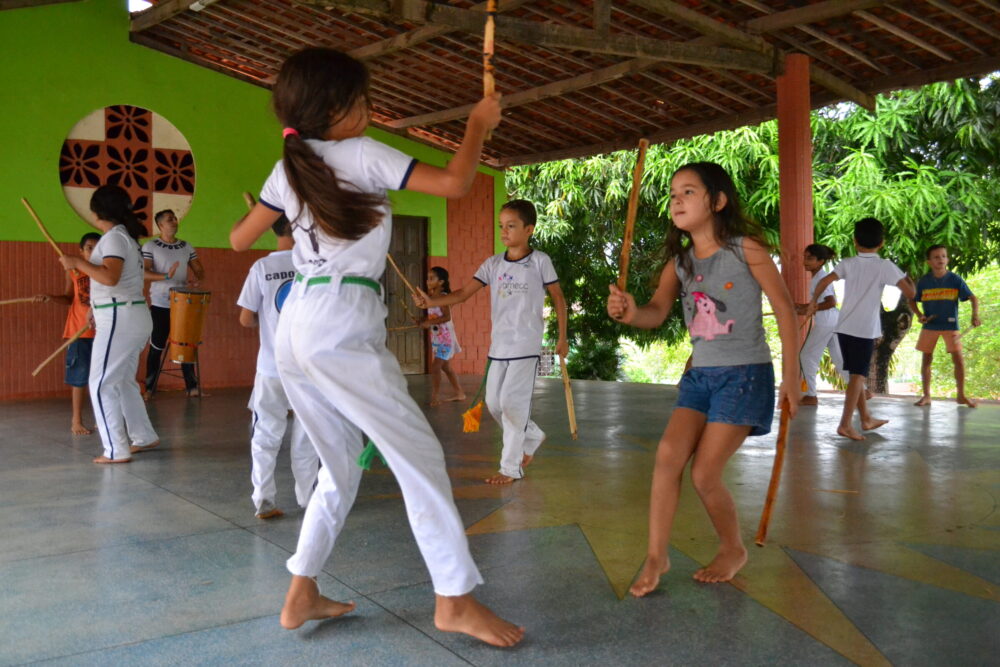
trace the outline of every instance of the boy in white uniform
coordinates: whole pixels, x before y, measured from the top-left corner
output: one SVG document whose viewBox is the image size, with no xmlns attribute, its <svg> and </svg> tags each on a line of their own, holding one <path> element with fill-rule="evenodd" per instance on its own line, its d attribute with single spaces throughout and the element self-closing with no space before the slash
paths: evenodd
<svg viewBox="0 0 1000 667">
<path fill-rule="evenodd" d="M 821 297 L 809 332 L 800 352 L 800 364 L 807 388 L 805 393 L 800 399 L 799 405 L 813 406 L 818 404 L 816 385 L 816 377 L 824 349 L 829 349 L 831 362 L 838 370 L 843 368 L 843 361 L 836 333 L 839 313 L 835 293 L 832 285 L 828 285 Z M 810 293 L 814 291 L 820 280 L 826 277 L 827 273 L 823 268 L 826 262 L 833 259 L 834 251 L 827 246 L 819 244 L 811 244 L 804 249 L 803 260 L 804 267 L 813 274 L 810 284 Z M 805 315 L 809 304 L 796 304 L 796 312 L 800 315 Z M 840 373 L 845 383 L 849 382 L 849 374 L 841 369 Z"/>
<path fill-rule="evenodd" d="M 536 220 L 535 206 L 527 200 L 511 200 L 502 207 L 499 216 L 501 239 L 508 251 L 489 257 L 476 272 L 474 279 L 455 292 L 431 299 L 423 292 L 417 305 L 424 308 L 445 306 L 463 302 L 484 286 L 490 286 L 492 324 L 485 400 L 488 410 L 503 429 L 503 444 L 499 472 L 485 480 L 488 484 L 509 484 L 524 476 L 524 467 L 530 463 L 545 437 L 544 433 L 530 418 L 531 401 L 544 331 L 543 305 L 546 291 L 550 294 L 556 309 L 559 331 L 556 353 L 563 357 L 568 353 L 566 303 L 550 258 L 545 253 L 531 248 L 529 244 Z"/>
<path fill-rule="evenodd" d="M 278 250 L 258 260 L 252 265 L 237 302 L 241 309 L 239 318 L 242 326 L 250 328 L 259 327 L 260 343 L 254 388 L 248 406 L 253 414 L 251 443 L 253 496 L 256 517 L 265 520 L 283 515 L 275 504 L 276 490 L 274 472 L 277 455 L 282 443 L 291 407 L 281 383 L 274 357 L 274 339 L 280 313 L 291 288 L 295 274 L 292 253 L 294 244 L 289 221 L 283 216 L 271 227 L 278 238 Z M 317 478 L 319 459 L 298 419 L 293 417 L 290 453 L 297 503 L 306 508 Z"/>
<path fill-rule="evenodd" d="M 879 257 L 878 251 L 884 243 L 882 222 L 874 218 L 865 218 L 855 223 L 854 238 L 858 255 L 842 260 L 833 271 L 817 283 L 806 314 L 811 315 L 816 312 L 818 301 L 828 286 L 838 279 L 845 280 L 844 299 L 836 330 L 843 360 L 843 369 L 850 374 L 841 421 L 837 429 L 838 435 L 859 441 L 864 440 L 864 436 L 853 428 L 853 413 L 856 407 L 860 417 L 861 430 L 874 430 L 886 424 L 887 420 L 875 419 L 868 411 L 864 388 L 876 339 L 882 336 L 880 316 L 881 308 L 881 297 L 884 286 L 895 284 L 909 300 L 915 296 L 913 284 L 903 271 L 890 261 Z"/>
</svg>

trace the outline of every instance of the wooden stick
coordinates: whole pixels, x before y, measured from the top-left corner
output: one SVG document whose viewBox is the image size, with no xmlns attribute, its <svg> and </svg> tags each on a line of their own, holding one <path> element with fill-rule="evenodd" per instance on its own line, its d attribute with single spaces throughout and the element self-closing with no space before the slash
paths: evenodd
<svg viewBox="0 0 1000 667">
<path fill-rule="evenodd" d="M 45 366 L 70 345 L 78 339 L 90 328 L 90 324 L 88 322 L 70 338 L 67 340 L 48 357 L 32 372 L 32 376 L 36 376 Z"/>
<path fill-rule="evenodd" d="M 412 329 L 419 328 L 419 325 L 407 325 L 405 326 L 391 327 L 386 329 L 387 332 L 395 332 L 407 330 Z"/>
<path fill-rule="evenodd" d="M 36 222 L 42 233 L 52 246 L 59 257 L 62 257 L 64 254 L 49 233 L 39 217 L 27 200 L 25 198 L 21 198 L 22 203 Z"/>
<path fill-rule="evenodd" d="M 497 0 L 488 0 L 486 10 L 486 21 L 484 31 L 483 58 L 483 93 L 484 97 L 492 96 L 495 92 L 495 82 L 494 73 L 495 69 L 493 61 L 495 48 L 495 19 L 497 12 Z M 492 132 L 488 131 L 483 141 L 490 141 Z"/>
<path fill-rule="evenodd" d="M 578 433 L 573 396 L 565 358 L 560 355 L 560 360 L 561 370 L 565 393 L 569 422 L 571 436 L 573 440 L 577 440 Z"/>
<path fill-rule="evenodd" d="M 646 150 L 649 144 L 647 139 L 643 138 L 639 141 L 637 158 L 633 176 L 632 190 L 629 197 L 623 244 L 621 252 L 619 275 L 617 285 L 619 289 L 624 291 L 626 287 L 628 274 L 631 248 L 633 240 L 634 225 L 637 211 Z"/>
<path fill-rule="evenodd" d="M 35 297 L 26 297 L 22 298 L 18 298 L 0 301 L 0 306 L 21 303 L 32 302 L 36 301 Z"/>
<path fill-rule="evenodd" d="M 788 424 L 790 416 L 788 400 L 782 402 L 776 450 L 771 477 L 755 540 L 757 546 L 764 546 L 774 502 L 779 486 L 787 440 Z"/>
<path fill-rule="evenodd" d="M 970 325 L 969 327 L 962 331 L 956 336 L 954 340 L 957 341 L 959 340 L 972 331 L 975 327 Z"/>
<path fill-rule="evenodd" d="M 386 256 L 388 261 L 391 265 L 404 284 L 414 296 L 419 296 L 418 291 L 414 287 L 407 279 L 393 259 L 391 254 L 387 253 Z"/>
<path fill-rule="evenodd" d="M 248 210 L 252 210 L 256 204 L 256 202 L 253 196 L 250 192 L 243 192 L 243 198 L 248 208 Z"/>
</svg>

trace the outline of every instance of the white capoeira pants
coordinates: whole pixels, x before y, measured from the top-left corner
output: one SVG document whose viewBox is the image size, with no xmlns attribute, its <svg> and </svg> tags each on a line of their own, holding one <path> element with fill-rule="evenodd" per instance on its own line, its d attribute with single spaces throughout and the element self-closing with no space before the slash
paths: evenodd
<svg viewBox="0 0 1000 667">
<path fill-rule="evenodd" d="M 806 396 L 816 396 L 816 377 L 824 349 L 829 349 L 831 359 L 835 367 L 846 382 L 849 380 L 849 375 L 843 371 L 843 360 L 835 331 L 836 324 L 829 326 L 818 326 L 814 325 L 802 347 L 800 354 L 801 369 L 807 385 Z"/>
<path fill-rule="evenodd" d="M 275 503 L 276 487 L 274 476 L 276 461 L 288 424 L 290 404 L 281 383 L 280 378 L 257 373 L 248 408 L 252 411 L 251 434 L 251 448 L 252 462 L 251 479 L 254 487 L 252 500 L 256 508 L 260 509 L 262 501 L 266 500 Z M 293 417 L 291 428 L 290 459 L 295 485 L 296 498 L 300 507 L 306 507 L 315 485 L 319 468 L 319 459 L 299 421 Z"/>
<path fill-rule="evenodd" d="M 93 310 L 96 328 L 90 367 L 89 386 L 94 414 L 106 457 L 115 460 L 131 458 L 130 445 L 143 446 L 156 442 L 158 437 L 151 424 L 135 378 L 140 354 L 150 336 L 152 323 L 148 308 L 144 301 L 125 301 L 115 307 L 102 307 L 98 303 Z"/>
<path fill-rule="evenodd" d="M 499 470 L 501 474 L 517 479 L 523 478 L 522 462 L 524 455 L 534 456 L 546 435 L 530 418 L 533 389 L 539 361 L 537 357 L 505 361 L 493 359 L 490 363 L 486 384 L 485 402 L 490 413 L 501 426 L 503 434 L 503 446 Z"/>
<path fill-rule="evenodd" d="M 365 285 L 342 283 L 335 277 L 331 283 L 310 285 L 297 281 L 283 310 L 276 335 L 276 359 L 285 392 L 323 464 L 317 486 L 307 508 L 295 554 L 286 562 L 293 575 L 317 576 L 325 564 L 354 501 L 362 472 L 355 461 L 362 450 L 362 431 L 376 443 L 401 488 L 411 528 L 432 579 L 436 594 L 455 597 L 469 592 L 483 580 L 471 557 L 464 529 L 455 506 L 442 448 L 423 414 L 409 394 L 397 361 L 386 347 L 384 322 L 387 311 L 377 291 Z"/>
</svg>

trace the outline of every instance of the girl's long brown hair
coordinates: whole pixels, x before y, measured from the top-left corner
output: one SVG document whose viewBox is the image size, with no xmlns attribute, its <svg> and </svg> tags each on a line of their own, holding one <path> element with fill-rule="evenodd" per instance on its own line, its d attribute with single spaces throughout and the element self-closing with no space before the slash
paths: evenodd
<svg viewBox="0 0 1000 667">
<path fill-rule="evenodd" d="M 294 128 L 299 135 L 291 134 L 284 141 L 283 162 L 289 185 L 302 204 L 303 212 L 307 207 L 314 222 L 326 234 L 336 239 L 355 240 L 361 238 L 382 221 L 380 209 L 386 198 L 379 194 L 361 192 L 346 180 L 340 178 L 307 143 L 305 139 L 323 139 L 330 127 L 345 118 L 360 103 L 368 104 L 369 73 L 363 64 L 342 52 L 326 48 L 307 48 L 289 57 L 282 66 L 272 92 L 272 103 L 277 117 L 286 128 Z M 309 231 L 315 243 L 314 228 Z"/>
<path fill-rule="evenodd" d="M 679 172 L 689 170 L 697 174 L 708 191 L 710 208 L 714 209 L 721 193 L 725 194 L 727 204 L 714 214 L 714 228 L 715 238 L 723 248 L 733 248 L 735 238 L 750 237 L 771 251 L 771 246 L 765 239 L 761 227 L 743 214 L 738 195 L 734 183 L 723 167 L 713 162 L 696 162 L 686 164 L 678 168 L 671 177 L 671 183 Z M 671 224 L 664 244 L 666 263 L 674 257 L 687 274 L 692 273 L 692 262 L 688 250 L 692 243 L 690 234 Z"/>
<path fill-rule="evenodd" d="M 147 236 L 147 231 L 133 211 L 133 203 L 125 190 L 118 185 L 102 185 L 95 190 L 90 201 L 90 208 L 100 219 L 118 224 L 122 224 L 131 238 L 137 242 L 142 237 Z"/>
</svg>

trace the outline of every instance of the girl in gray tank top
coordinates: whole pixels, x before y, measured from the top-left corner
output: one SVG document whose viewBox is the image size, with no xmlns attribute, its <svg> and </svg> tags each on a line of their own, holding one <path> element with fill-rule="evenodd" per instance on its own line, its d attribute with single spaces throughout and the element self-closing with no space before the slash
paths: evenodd
<svg viewBox="0 0 1000 667">
<path fill-rule="evenodd" d="M 757 227 L 742 216 L 735 187 L 726 171 L 717 164 L 705 162 L 684 165 L 672 177 L 670 198 L 671 224 L 665 241 L 668 259 L 651 302 L 639 308 L 632 296 L 612 285 L 607 308 L 612 319 L 646 329 L 660 327 L 679 297 L 694 349 L 692 368 L 685 373 L 679 385 L 679 396 L 657 451 L 650 502 L 649 541 L 646 562 L 630 590 L 638 598 L 654 590 L 670 566 L 668 546 L 684 468 L 692 457 L 691 478 L 718 534 L 721 543 L 714 559 L 694 574 L 696 580 L 711 583 L 730 581 L 747 561 L 734 502 L 722 479 L 723 467 L 747 436 L 769 433 L 774 411 L 774 374 L 761 320 L 761 291 L 767 294 L 777 318 L 782 342 L 783 380 L 780 396 L 794 417 L 799 397 L 798 337 L 794 305 Z"/>
</svg>

